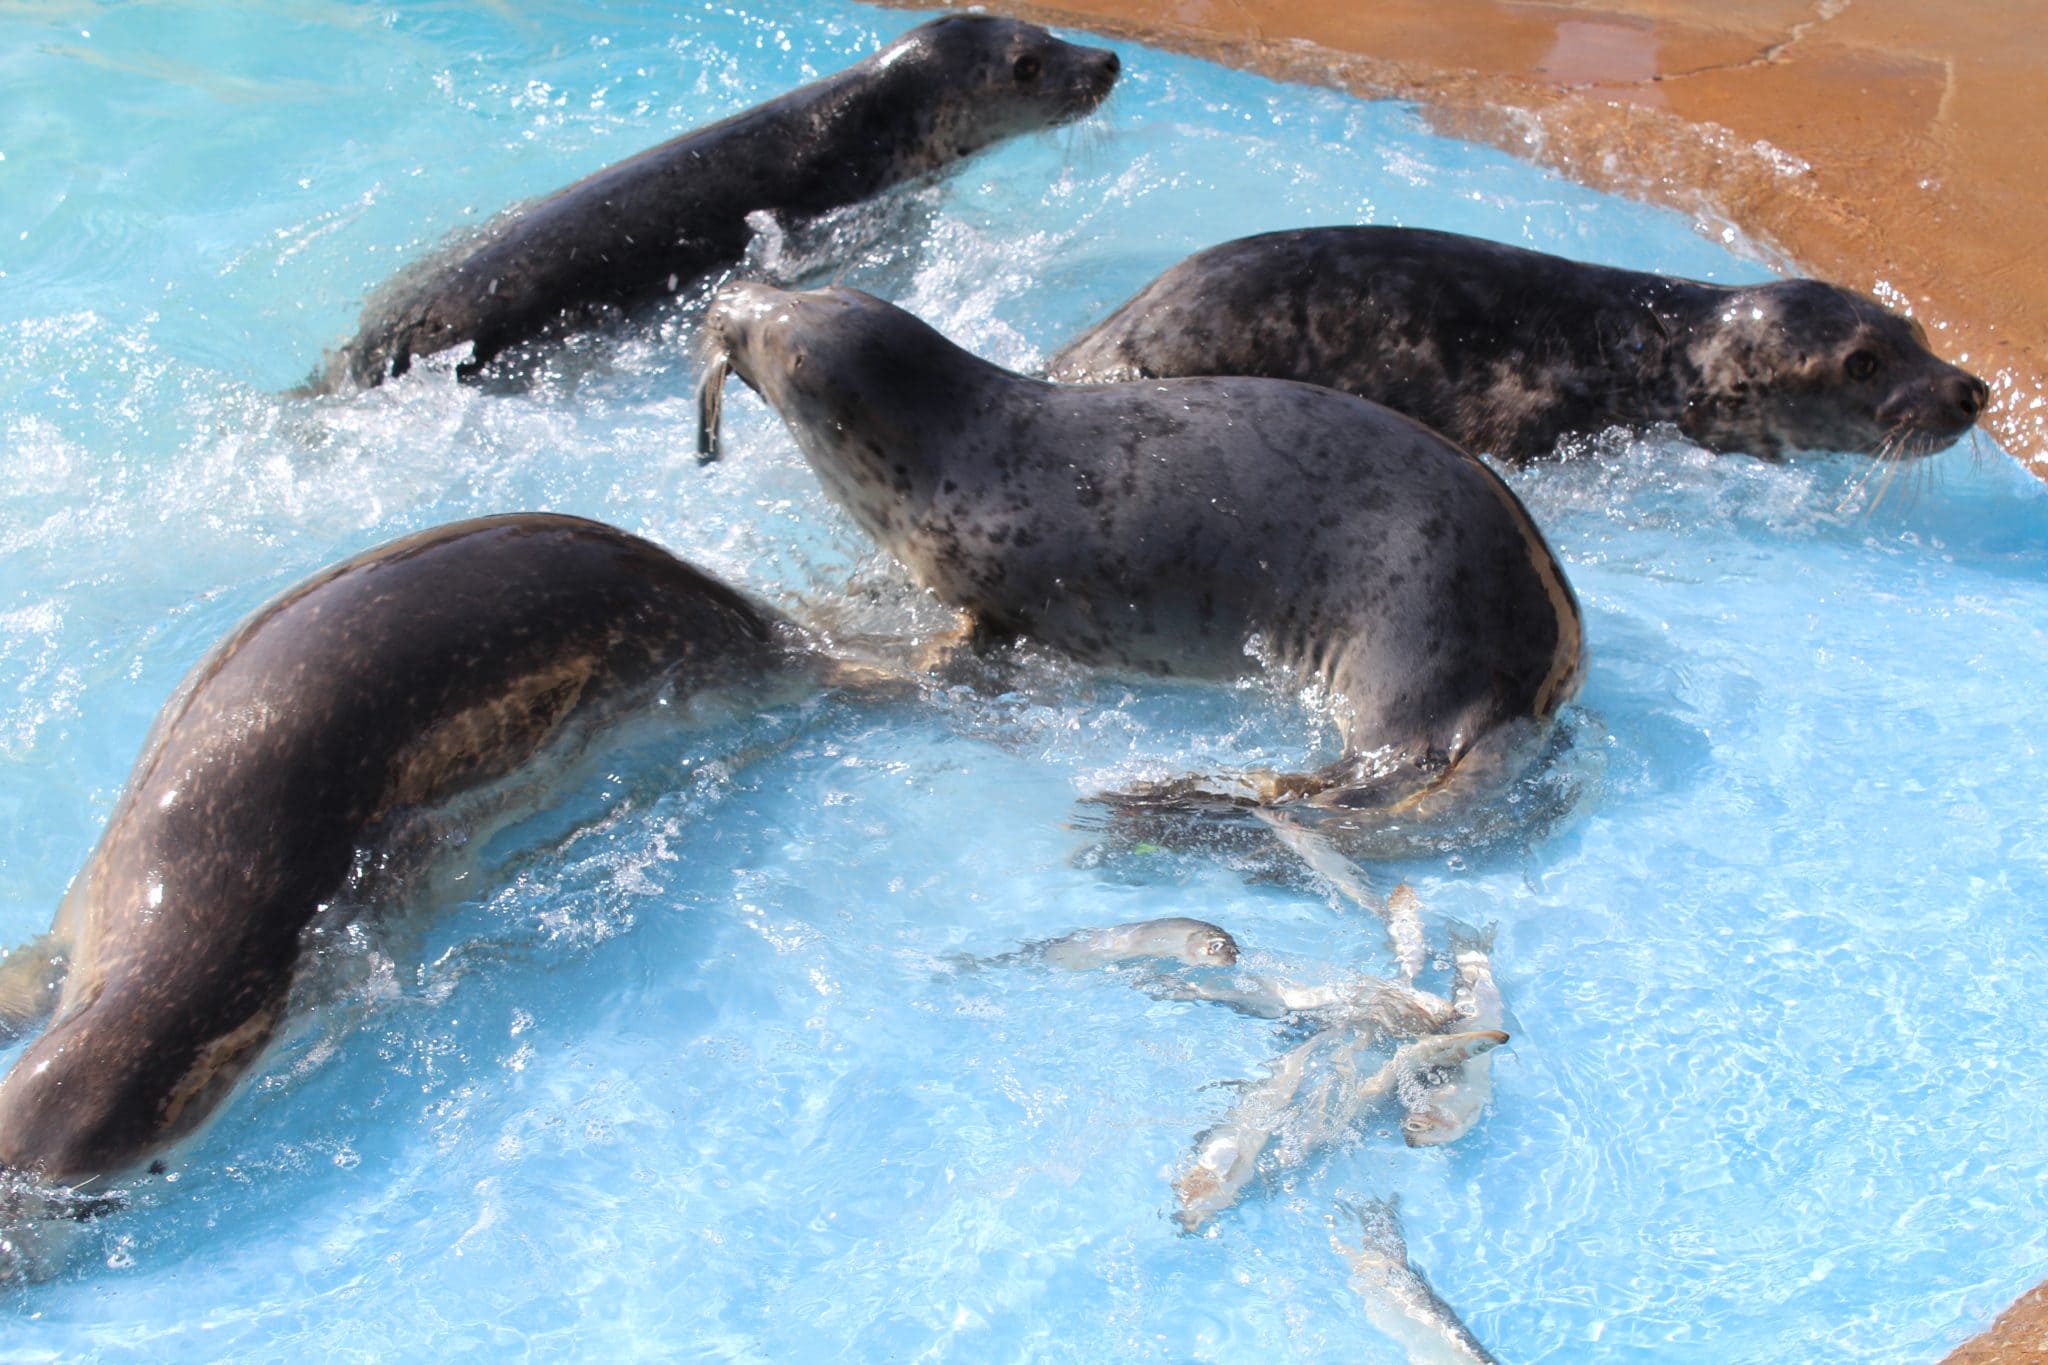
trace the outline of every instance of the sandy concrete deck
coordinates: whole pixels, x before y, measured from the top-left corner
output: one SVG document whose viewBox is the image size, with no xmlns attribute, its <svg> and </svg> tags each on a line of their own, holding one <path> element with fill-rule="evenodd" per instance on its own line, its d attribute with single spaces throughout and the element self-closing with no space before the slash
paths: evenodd
<svg viewBox="0 0 2048 1365">
<path fill-rule="evenodd" d="M 991 0 L 989 8 L 1146 41 L 1279 76 L 1418 101 L 1442 131 L 1493 143 L 1589 182 L 1730 223 L 1806 273 L 1871 292 L 1922 319 L 1938 352 L 1985 377 L 1995 396 L 1985 424 L 2001 443 L 2048 478 L 2048 196 L 2035 188 L 2048 165 L 2048 122 L 2040 118 L 2042 79 L 2048 72 L 2048 7 L 2039 0 L 1973 0 L 1966 8 L 1917 0 L 1194 0 Z"/>
</svg>

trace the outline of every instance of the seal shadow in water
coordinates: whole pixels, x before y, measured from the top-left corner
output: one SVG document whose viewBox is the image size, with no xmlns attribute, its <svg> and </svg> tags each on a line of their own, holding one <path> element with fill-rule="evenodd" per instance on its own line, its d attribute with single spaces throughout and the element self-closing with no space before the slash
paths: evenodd
<svg viewBox="0 0 2048 1365">
<path fill-rule="evenodd" d="M 675 295 L 740 261 L 753 233 L 749 217 L 764 213 L 788 223 L 815 217 L 943 168 L 994 142 L 1085 115 L 1107 97 L 1120 68 L 1114 52 L 1062 42 L 1036 25 L 984 15 L 953 14 L 922 24 L 849 69 L 619 162 L 502 217 L 377 292 L 354 335 L 307 386 L 314 391 L 373 386 L 407 371 L 416 359 L 467 346 L 457 374 L 471 378 L 508 348 L 562 336 Z"/>
<path fill-rule="evenodd" d="M 0 969 L 0 1005 L 15 1030 L 54 1017 L 0 1081 L 0 1173 L 8 1182 L 6 1248 L 18 1273 L 33 1274 L 40 1230 L 65 1214 L 64 1191 L 119 1176 L 159 1157 L 210 1119 L 284 1025 L 307 958 L 307 935 L 330 928 L 322 914 L 466 832 L 480 851 L 492 833 L 531 808 L 555 777 L 614 738 L 624 717 L 698 719 L 726 704 L 752 709 L 829 685 L 838 674 L 787 622 L 650 543 L 611 528 L 568 516 L 518 515 L 461 523 L 408 537 L 335 566 L 253 614 L 196 667 L 160 715 L 102 837 L 65 897 L 49 935 Z"/>
</svg>

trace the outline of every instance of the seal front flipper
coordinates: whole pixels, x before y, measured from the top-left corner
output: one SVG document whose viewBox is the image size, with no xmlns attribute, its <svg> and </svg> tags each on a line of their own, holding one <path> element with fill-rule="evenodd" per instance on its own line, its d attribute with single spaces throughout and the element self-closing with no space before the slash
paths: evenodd
<svg viewBox="0 0 2048 1365">
<path fill-rule="evenodd" d="M 65 958 L 66 945 L 55 932 L 48 932 L 0 957 L 0 1042 L 22 1036 L 47 1019 L 54 1009 L 68 965 Z"/>
</svg>

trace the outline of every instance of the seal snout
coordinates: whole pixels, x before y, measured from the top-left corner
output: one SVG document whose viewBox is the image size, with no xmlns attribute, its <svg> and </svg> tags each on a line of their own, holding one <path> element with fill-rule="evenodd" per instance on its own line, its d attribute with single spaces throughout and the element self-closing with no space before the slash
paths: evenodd
<svg viewBox="0 0 2048 1365">
<path fill-rule="evenodd" d="M 1079 77 L 1080 95 L 1061 113 L 1062 120 L 1079 117 L 1091 111 L 1108 98 L 1120 74 L 1121 64 L 1116 52 L 1107 49 L 1080 48 L 1083 58 Z"/>
<path fill-rule="evenodd" d="M 1973 375 L 1954 367 L 1942 366 L 1943 372 L 1900 391 L 1878 409 L 1878 422 L 1886 431 L 1909 438 L 1902 447 L 1906 453 L 1927 454 L 1966 433 L 1975 425 L 1987 407 L 1990 393 L 1987 383 Z"/>
<path fill-rule="evenodd" d="M 1949 386 L 1953 405 L 1967 424 L 1974 424 L 1988 404 L 1989 390 L 1987 383 L 1972 375 L 1959 371 L 1951 377 Z"/>
<path fill-rule="evenodd" d="M 1103 49 L 1087 49 L 1094 59 L 1091 72 L 1094 82 L 1094 100 L 1098 102 L 1107 97 L 1119 76 L 1121 69 L 1120 59 L 1114 51 Z"/>
</svg>

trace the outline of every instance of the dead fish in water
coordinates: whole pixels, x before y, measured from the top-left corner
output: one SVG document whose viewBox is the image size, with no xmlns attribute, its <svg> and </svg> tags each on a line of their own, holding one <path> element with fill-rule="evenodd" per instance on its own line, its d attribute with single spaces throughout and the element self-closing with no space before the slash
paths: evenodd
<svg viewBox="0 0 2048 1365">
<path fill-rule="evenodd" d="M 1508 1035 L 1498 1031 L 1430 1035 L 1404 1044 L 1378 1070 L 1361 1080 L 1359 1063 L 1368 1042 L 1359 1035 L 1337 1029 L 1322 1031 L 1282 1056 L 1267 1080 L 1245 1086 L 1238 1102 L 1220 1123 L 1196 1139 L 1193 1162 L 1174 1185 L 1181 1206 L 1174 1218 L 1189 1232 L 1234 1203 L 1255 1172 L 1258 1158 L 1277 1133 L 1286 1130 L 1286 1164 L 1292 1165 L 1350 1135 L 1368 1112 L 1387 1100 L 1428 1085 L 1428 1077 L 1508 1041 Z M 1310 1064 L 1321 1053 L 1324 1066 L 1307 1101 L 1298 1101 Z"/>
<path fill-rule="evenodd" d="M 1286 1117 L 1302 1084 L 1311 1056 L 1344 1042 L 1343 1035 L 1333 1030 L 1317 1034 L 1280 1057 L 1266 1079 L 1242 1086 L 1238 1101 L 1222 1121 L 1196 1138 L 1193 1162 L 1173 1185 L 1181 1206 L 1174 1218 L 1187 1233 L 1197 1231 L 1205 1220 L 1236 1202 L 1239 1193 L 1255 1172 L 1258 1158 Z"/>
<path fill-rule="evenodd" d="M 988 958 L 963 957 L 955 960 L 959 966 L 973 968 L 1035 961 L 1064 970 L 1083 971 L 1149 960 L 1167 960 L 1194 967 L 1235 965 L 1240 948 L 1229 932 L 1214 924 L 1186 917 L 1167 917 L 1098 929 L 1084 929 L 1053 939 L 1027 944 L 1015 951 Z"/>
<path fill-rule="evenodd" d="M 1257 972 L 1241 972 L 1226 981 L 1200 980 L 1165 974 L 1152 974 L 1135 983 L 1138 988 L 1160 999 L 1212 1002 L 1254 1017 L 1309 1023 L 1319 1029 L 1343 1029 L 1378 1036 L 1413 1037 L 1442 1031 L 1462 1019 L 1453 1002 L 1405 982 L 1361 974 L 1326 983 L 1307 983 Z"/>
<path fill-rule="evenodd" d="M 1389 894 L 1383 913 L 1388 925 L 1388 932 L 1404 975 L 1411 981 L 1419 974 L 1426 957 L 1424 935 L 1420 917 L 1421 902 L 1407 882 L 1402 882 Z"/>
<path fill-rule="evenodd" d="M 1420 974 L 1428 958 L 1421 921 L 1419 899 L 1406 882 L 1400 883 L 1383 902 L 1375 895 L 1362 872 L 1331 838 L 1317 829 L 1282 811 L 1255 807 L 1254 814 L 1282 844 L 1335 889 L 1342 896 L 1384 919 L 1399 970 L 1411 982 Z"/>
<path fill-rule="evenodd" d="M 1398 1198 L 1368 1201 L 1362 1206 L 1339 1204 L 1340 1212 L 1357 1221 L 1363 1238 L 1356 1248 L 1332 1236 L 1332 1248 L 1352 1264 L 1352 1280 L 1375 1327 L 1404 1348 L 1410 1365 L 1499 1365 L 1498 1359 L 1486 1349 L 1410 1262 L 1398 1215 Z"/>
<path fill-rule="evenodd" d="M 1445 1084 L 1433 1090 L 1426 1100 L 1412 1109 L 1402 1128 L 1410 1146 L 1442 1145 L 1459 1139 L 1475 1125 L 1492 1096 L 1491 1054 L 1481 1053 L 1465 1061 Z M 1455 980 L 1452 1003 L 1467 1029 L 1498 1030 L 1503 1022 L 1503 1003 L 1489 963 L 1495 930 L 1490 926 L 1481 932 L 1453 922 L 1449 936 L 1453 956 Z"/>
<path fill-rule="evenodd" d="M 1082 930 L 1035 946 L 1035 955 L 1049 965 L 1070 970 L 1085 970 L 1147 959 L 1168 959 L 1192 966 L 1230 966 L 1239 959 L 1238 944 L 1227 931 L 1211 923 L 1184 917 L 1168 917 L 1093 930 Z"/>
<path fill-rule="evenodd" d="M 1370 1111 L 1390 1098 L 1397 1098 L 1404 1107 L 1412 1110 L 1443 1083 L 1443 1077 L 1473 1057 L 1481 1055 L 1508 1041 L 1507 1033 L 1496 1030 L 1427 1035 L 1403 1044 L 1379 1070 L 1363 1082 L 1335 1084 L 1328 1095 L 1317 1097 L 1322 1122 L 1299 1135 L 1306 1152 L 1348 1138 Z M 1353 1045 L 1354 1056 L 1364 1054 L 1363 1042 Z"/>
</svg>

